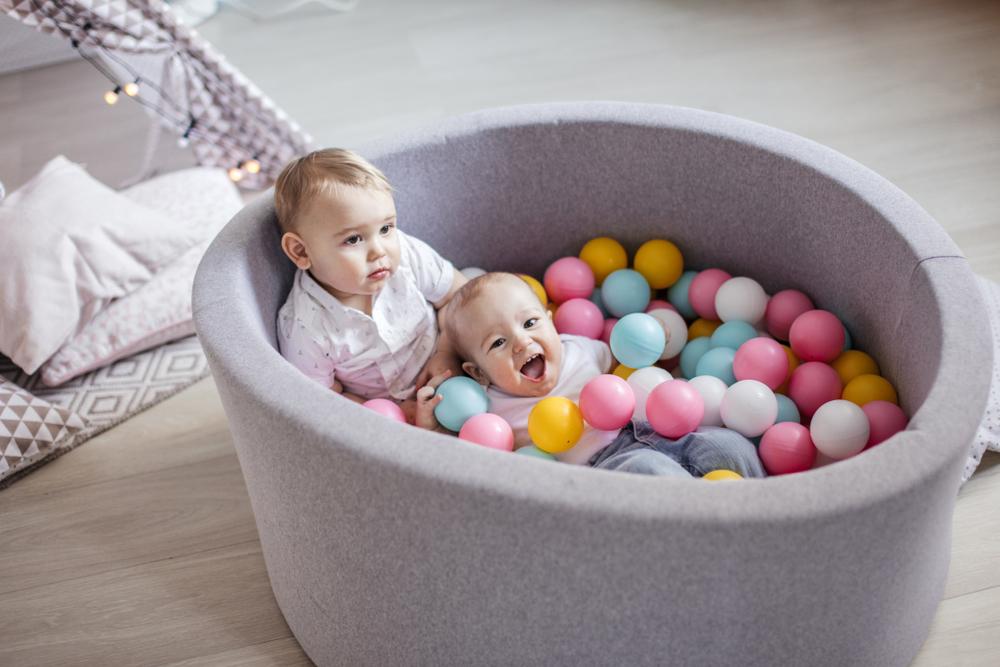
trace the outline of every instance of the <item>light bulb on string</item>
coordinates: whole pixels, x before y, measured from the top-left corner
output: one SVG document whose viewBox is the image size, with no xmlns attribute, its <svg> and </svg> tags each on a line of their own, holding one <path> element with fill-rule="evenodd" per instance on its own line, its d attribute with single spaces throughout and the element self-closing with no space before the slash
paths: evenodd
<svg viewBox="0 0 1000 667">
<path fill-rule="evenodd" d="M 246 161 L 242 166 L 245 171 L 250 174 L 255 174 L 259 173 L 261 169 L 261 165 L 259 161 L 255 157 L 250 160 Z"/>
<path fill-rule="evenodd" d="M 135 97 L 139 92 L 138 78 L 135 81 L 126 83 L 123 87 L 123 91 L 130 97 Z"/>
<path fill-rule="evenodd" d="M 238 166 L 229 169 L 228 172 L 229 178 L 234 182 L 238 182 L 242 180 L 244 173 L 242 169 Z"/>
<path fill-rule="evenodd" d="M 104 94 L 104 100 L 109 106 L 114 104 L 118 101 L 118 97 L 122 90 L 120 86 L 116 86 L 113 90 L 106 91 Z"/>
</svg>

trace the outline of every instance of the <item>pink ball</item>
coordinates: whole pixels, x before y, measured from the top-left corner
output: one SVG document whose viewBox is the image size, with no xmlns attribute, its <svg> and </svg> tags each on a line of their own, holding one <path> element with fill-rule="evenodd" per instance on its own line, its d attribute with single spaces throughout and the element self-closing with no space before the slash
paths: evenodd
<svg viewBox="0 0 1000 667">
<path fill-rule="evenodd" d="M 579 405 L 584 420 L 594 428 L 601 430 L 619 430 L 631 420 L 635 410 L 636 400 L 631 386 L 623 378 L 609 374 L 603 374 L 592 379 L 584 387 L 580 394 Z"/>
<path fill-rule="evenodd" d="M 788 395 L 794 402 L 805 419 L 810 419 L 819 407 L 828 401 L 840 399 L 843 388 L 840 378 L 836 370 L 827 364 L 814 361 L 801 364 L 794 370 L 789 380 Z"/>
<path fill-rule="evenodd" d="M 593 339 L 599 339 L 604 329 L 604 319 L 599 307 L 589 300 L 581 298 L 572 298 L 560 304 L 554 316 L 554 324 L 558 333 L 583 336 Z"/>
<path fill-rule="evenodd" d="M 733 364 L 733 370 L 736 380 L 742 380 L 753 379 L 761 382 L 773 390 L 780 386 L 787 377 L 789 363 L 787 355 L 781 344 L 771 338 L 757 337 L 749 340 L 742 344 L 736 351 Z"/>
<path fill-rule="evenodd" d="M 492 413 L 480 413 L 466 420 L 459 431 L 459 438 L 490 448 L 505 451 L 513 451 L 514 437 L 511 426 L 501 417 Z"/>
<path fill-rule="evenodd" d="M 660 299 L 652 299 L 649 304 L 645 310 L 646 314 L 655 309 L 663 309 L 663 308 L 671 310 L 675 312 L 679 312 L 674 305 L 667 301 Z"/>
<path fill-rule="evenodd" d="M 867 402 L 862 408 L 869 421 L 870 433 L 866 449 L 881 443 L 896 433 L 905 429 L 908 421 L 901 408 L 893 403 L 881 400 Z"/>
<path fill-rule="evenodd" d="M 654 431 L 666 437 L 676 439 L 697 429 L 704 415 L 704 400 L 699 392 L 683 380 L 668 380 L 656 386 L 649 394 L 646 405 L 647 418 Z"/>
<path fill-rule="evenodd" d="M 602 333 L 600 339 L 607 344 L 610 345 L 610 336 L 613 329 L 619 318 L 609 318 L 604 321 Z"/>
<path fill-rule="evenodd" d="M 574 298 L 587 299 L 593 292 L 595 285 L 595 278 L 592 270 L 588 264 L 577 257 L 563 257 L 549 266 L 544 275 L 543 282 L 547 294 L 552 301 L 559 304 Z"/>
<path fill-rule="evenodd" d="M 381 398 L 377 398 L 366 401 L 362 405 L 378 413 L 385 417 L 404 423 L 408 423 L 404 413 L 400 406 L 391 400 Z"/>
<path fill-rule="evenodd" d="M 711 268 L 702 271 L 695 276 L 690 285 L 688 295 L 690 305 L 700 317 L 711 320 L 719 320 L 715 305 L 715 297 L 721 285 L 733 276 L 721 269 Z"/>
<path fill-rule="evenodd" d="M 772 475 L 788 474 L 810 470 L 815 462 L 817 450 L 811 438 L 809 429 L 802 425 L 794 422 L 781 422 L 772 426 L 763 434 L 758 449 L 760 459 L 768 473 Z"/>
<path fill-rule="evenodd" d="M 799 290 L 787 289 L 774 294 L 768 303 L 765 313 L 765 321 L 768 332 L 777 339 L 784 341 L 789 341 L 789 330 L 792 324 L 798 316 L 815 308 L 809 297 Z"/>
<path fill-rule="evenodd" d="M 836 359 L 843 351 L 845 339 L 844 326 L 836 316 L 825 310 L 810 310 L 798 316 L 791 325 L 789 332 L 790 345 L 798 358 L 804 361 L 818 361 L 829 363 Z"/>
</svg>

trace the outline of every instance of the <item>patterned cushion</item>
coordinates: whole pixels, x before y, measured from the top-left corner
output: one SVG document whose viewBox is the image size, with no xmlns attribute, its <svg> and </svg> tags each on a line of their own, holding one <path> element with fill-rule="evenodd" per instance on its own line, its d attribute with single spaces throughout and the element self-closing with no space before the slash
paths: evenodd
<svg viewBox="0 0 1000 667">
<path fill-rule="evenodd" d="M 28 467 L 47 457 L 70 442 L 75 434 L 87 426 L 84 420 L 78 415 L 34 396 L 9 381 L 0 380 L 0 481 Z"/>
</svg>

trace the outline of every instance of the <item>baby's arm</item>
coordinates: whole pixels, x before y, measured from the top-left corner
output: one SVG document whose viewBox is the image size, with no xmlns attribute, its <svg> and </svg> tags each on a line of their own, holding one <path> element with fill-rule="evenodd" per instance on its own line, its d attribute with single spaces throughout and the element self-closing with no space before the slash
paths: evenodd
<svg viewBox="0 0 1000 667">
<path fill-rule="evenodd" d="M 338 381 L 334 379 L 334 384 L 330 388 L 335 392 L 357 403 L 363 404 L 367 399 L 349 392 L 344 392 L 342 384 Z"/>
</svg>

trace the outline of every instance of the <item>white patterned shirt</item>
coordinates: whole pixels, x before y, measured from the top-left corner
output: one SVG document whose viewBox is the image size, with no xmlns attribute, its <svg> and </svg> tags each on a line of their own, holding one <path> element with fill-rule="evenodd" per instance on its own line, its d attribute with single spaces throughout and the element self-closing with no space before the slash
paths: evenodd
<svg viewBox="0 0 1000 667">
<path fill-rule="evenodd" d="M 387 283 L 372 299 L 372 315 L 345 305 L 319 285 L 308 271 L 299 270 L 285 303 L 278 313 L 277 326 L 279 349 L 284 357 L 309 377 L 327 387 L 333 386 L 335 380 L 341 382 L 345 391 L 367 398 L 388 397 L 403 400 L 413 397 L 416 377 L 433 352 L 437 335 L 436 314 L 432 304 L 448 294 L 454 278 L 454 267 L 424 242 L 397 231 L 400 247 L 400 264 Z"/>
</svg>

